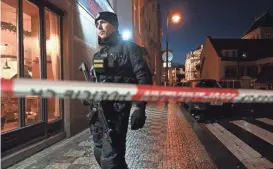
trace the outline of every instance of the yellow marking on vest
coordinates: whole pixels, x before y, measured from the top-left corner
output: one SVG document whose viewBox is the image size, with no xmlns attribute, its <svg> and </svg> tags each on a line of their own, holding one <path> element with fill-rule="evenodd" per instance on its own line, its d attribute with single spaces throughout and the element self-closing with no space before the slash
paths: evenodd
<svg viewBox="0 0 273 169">
<path fill-rule="evenodd" d="M 103 60 L 94 60 L 94 63 L 103 63 Z"/>
<path fill-rule="evenodd" d="M 94 64 L 94 68 L 103 68 L 103 64 Z"/>
</svg>

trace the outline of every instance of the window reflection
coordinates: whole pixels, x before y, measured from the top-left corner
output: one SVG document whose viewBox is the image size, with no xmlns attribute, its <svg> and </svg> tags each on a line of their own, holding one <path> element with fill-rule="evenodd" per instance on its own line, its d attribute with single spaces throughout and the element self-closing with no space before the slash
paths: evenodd
<svg viewBox="0 0 273 169">
<path fill-rule="evenodd" d="M 24 78 L 40 79 L 40 59 L 39 36 L 39 8 L 33 4 L 26 0 L 24 0 L 23 3 L 23 24 L 24 32 L 27 32 L 25 36 L 24 37 Z M 25 100 L 25 119 L 26 125 L 30 125 L 38 122 L 41 121 L 41 117 L 40 98 L 36 96 L 27 96 Z"/>
<path fill-rule="evenodd" d="M 60 31 L 59 25 L 59 16 L 47 9 L 45 10 L 46 30 L 46 43 L 47 63 L 47 79 L 52 80 L 60 80 L 60 34 L 59 29 Z M 59 98 L 49 98 L 48 101 L 48 121 L 52 121 L 57 119 L 61 117 L 60 110 L 60 102 Z"/>
<path fill-rule="evenodd" d="M 0 66 L 1 72 L 1 78 L 10 79 L 17 78 L 18 70 L 17 66 L 18 62 L 17 51 L 17 28 L 16 19 L 17 13 L 16 15 L 17 0 L 1 0 L 1 68 Z M 18 97 L 1 97 L 1 132 L 9 131 L 18 127 L 18 111 L 19 113 L 18 104 Z"/>
</svg>

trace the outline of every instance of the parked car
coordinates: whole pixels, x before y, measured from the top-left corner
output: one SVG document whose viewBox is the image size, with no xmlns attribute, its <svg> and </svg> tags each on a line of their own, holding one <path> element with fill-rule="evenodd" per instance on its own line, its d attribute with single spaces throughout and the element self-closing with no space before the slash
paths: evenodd
<svg viewBox="0 0 273 169">
<path fill-rule="evenodd" d="M 220 115 L 220 113 L 226 115 L 231 115 L 232 111 L 231 110 L 232 104 L 230 103 L 216 102 L 218 103 L 212 102 L 184 102 L 184 106 L 188 111 L 188 112 L 194 116 L 204 117 L 206 115 L 211 115 L 216 113 Z M 222 88 L 220 84 L 215 80 L 211 79 L 206 79 L 202 80 L 193 80 L 186 82 L 185 87 L 190 87 L 197 88 L 195 87 L 206 88 Z"/>
</svg>

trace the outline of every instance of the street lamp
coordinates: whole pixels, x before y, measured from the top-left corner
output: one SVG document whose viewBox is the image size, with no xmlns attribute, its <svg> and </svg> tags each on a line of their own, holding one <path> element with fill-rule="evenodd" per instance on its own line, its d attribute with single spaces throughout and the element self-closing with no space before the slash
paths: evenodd
<svg viewBox="0 0 273 169">
<path fill-rule="evenodd" d="M 174 14 L 172 17 L 173 24 L 174 23 L 179 23 L 181 19 L 181 16 L 178 14 Z"/>
<path fill-rule="evenodd" d="M 123 40 L 127 40 L 126 41 L 131 39 L 131 32 L 127 30 L 123 32 L 122 35 Z"/>
<path fill-rule="evenodd" d="M 169 23 L 170 21 L 175 24 L 176 24 L 180 23 L 181 19 L 181 15 L 179 13 L 175 13 L 171 15 L 170 14 L 168 10 L 167 12 L 166 27 L 166 73 L 165 86 L 167 86 L 168 78 L 168 61 L 169 57 L 168 59 L 169 55 L 168 57 L 169 50 L 168 43 L 168 35 Z"/>
</svg>

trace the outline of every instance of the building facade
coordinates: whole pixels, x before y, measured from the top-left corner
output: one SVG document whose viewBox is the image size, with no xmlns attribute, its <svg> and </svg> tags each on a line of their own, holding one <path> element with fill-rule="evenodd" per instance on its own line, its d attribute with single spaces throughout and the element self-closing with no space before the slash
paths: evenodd
<svg viewBox="0 0 273 169">
<path fill-rule="evenodd" d="M 161 34 L 160 11 L 159 4 L 157 0 L 149 1 L 151 0 L 131 0 L 133 1 L 132 5 L 133 23 L 133 38 L 135 42 L 139 45 L 143 47 L 143 49 L 147 51 L 148 56 L 146 57 L 148 64 L 149 62 L 149 67 L 153 75 L 154 79 L 154 84 L 160 85 L 161 81 L 162 60 L 161 57 L 161 42 L 162 32 Z"/>
<path fill-rule="evenodd" d="M 133 1 L 124 0 L 124 4 L 116 0 L 111 0 L 107 1 L 103 0 L 1 0 L 1 78 L 10 79 L 21 78 L 38 79 L 59 80 L 84 81 L 84 76 L 78 69 L 83 60 L 90 66 L 93 54 L 99 50 L 97 39 L 94 17 L 101 11 L 109 11 L 118 13 L 120 21 L 121 31 L 131 29 L 133 38 L 137 29 L 133 26 L 133 22 L 126 22 L 134 18 L 140 16 L 140 13 L 132 13 L 133 9 Z M 87 128 L 86 114 L 88 111 L 88 107 L 82 105 L 79 100 L 67 100 L 56 98 L 45 99 L 34 96 L 29 96 L 22 98 L 1 96 L 1 139 L 2 143 L 1 153 L 2 157 L 1 161 L 3 169 L 63 139 L 74 135 Z M 148 46 L 148 42 L 144 37 L 151 36 L 157 32 L 150 32 L 147 34 L 142 34 L 138 40 L 147 50 L 152 58 L 150 59 L 154 67 L 157 62 L 154 57 L 159 56 L 156 49 L 160 52 L 161 46 Z M 158 11 L 158 6 L 154 2 L 148 6 L 154 11 L 148 14 L 155 18 Z M 157 35 L 153 37 L 154 41 L 150 43 L 160 42 L 160 38 Z M 149 20 L 155 31 L 154 25 L 159 21 Z M 128 7 L 127 13 L 121 10 Z"/>
<path fill-rule="evenodd" d="M 236 87 L 245 88 L 250 88 L 253 81 L 255 81 L 260 73 L 266 65 L 273 63 L 273 40 L 267 39 L 217 39 L 208 37 L 205 42 L 201 56 L 201 79 L 214 79 L 221 82 L 228 81 L 240 81 L 240 84 Z"/>
<path fill-rule="evenodd" d="M 197 49 L 193 51 L 188 53 L 186 57 L 185 64 L 185 79 L 188 80 L 193 80 L 200 79 L 200 64 L 201 66 L 200 57 L 201 53 L 203 49 L 203 45 L 197 48 Z"/>
<path fill-rule="evenodd" d="M 260 16 L 256 18 L 252 24 L 246 32 L 242 38 L 243 39 L 273 39 L 273 18 L 272 14 L 271 14 L 267 11 Z"/>
<path fill-rule="evenodd" d="M 185 80 L 185 66 L 181 64 L 179 64 L 173 63 L 171 67 L 170 69 L 169 67 L 169 83 L 171 86 L 175 86 L 176 84 L 180 82 L 184 82 Z"/>
<path fill-rule="evenodd" d="M 204 48 L 201 54 L 201 78 L 208 78 L 215 79 L 221 82 L 224 87 L 239 88 L 248 88 L 255 87 L 254 85 L 259 81 L 263 84 L 265 80 L 266 81 L 270 80 L 269 73 L 264 71 L 268 70 L 269 65 L 272 65 L 273 61 L 273 50 L 272 46 L 273 36 L 273 16 L 267 11 L 257 18 L 254 21 L 241 39 L 217 39 L 209 37 L 206 40 L 204 44 Z M 262 73 L 263 80 L 259 80 Z M 267 75 L 265 78 L 265 74 Z"/>
</svg>

